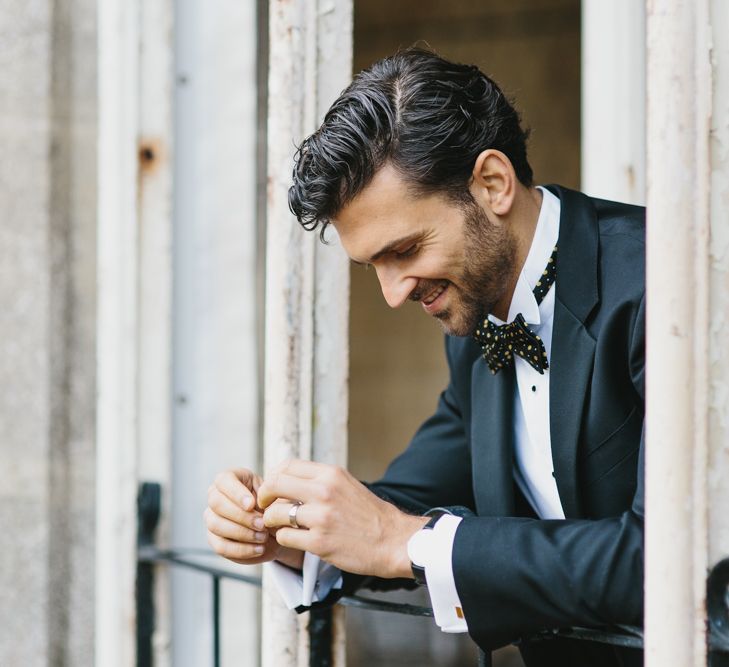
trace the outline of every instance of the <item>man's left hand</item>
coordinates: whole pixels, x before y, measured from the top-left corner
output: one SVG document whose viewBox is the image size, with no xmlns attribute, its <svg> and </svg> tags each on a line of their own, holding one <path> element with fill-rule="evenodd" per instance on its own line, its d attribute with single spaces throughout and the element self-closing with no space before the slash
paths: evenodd
<svg viewBox="0 0 729 667">
<path fill-rule="evenodd" d="M 265 509 L 264 522 L 268 528 L 277 528 L 276 539 L 280 545 L 309 552 L 347 572 L 389 578 L 412 576 L 407 550 L 407 543 L 410 537 L 427 523 L 428 518 L 405 514 L 389 503 L 377 497 L 343 468 L 309 461 L 288 460 L 268 474 L 258 490 L 258 505 Z M 300 528 L 291 527 L 289 516 L 292 504 L 297 502 L 302 503 L 296 512 L 296 522 Z M 287 498 L 292 502 L 274 502 Z"/>
</svg>

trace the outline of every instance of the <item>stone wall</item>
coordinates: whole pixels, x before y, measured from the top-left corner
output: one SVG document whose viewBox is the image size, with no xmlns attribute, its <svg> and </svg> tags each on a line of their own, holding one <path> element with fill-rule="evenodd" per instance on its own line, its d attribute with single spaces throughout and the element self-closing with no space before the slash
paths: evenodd
<svg viewBox="0 0 729 667">
<path fill-rule="evenodd" d="M 0 18 L 0 143 L 4 149 L 0 167 L 0 372 L 0 522 L 4 545 L 0 553 L 0 586 L 4 600 L 0 608 L 0 665 L 87 665 L 93 661 L 94 555 L 94 436 L 96 147 L 96 46 L 95 3 L 91 0 L 15 0 L 4 5 Z"/>
</svg>

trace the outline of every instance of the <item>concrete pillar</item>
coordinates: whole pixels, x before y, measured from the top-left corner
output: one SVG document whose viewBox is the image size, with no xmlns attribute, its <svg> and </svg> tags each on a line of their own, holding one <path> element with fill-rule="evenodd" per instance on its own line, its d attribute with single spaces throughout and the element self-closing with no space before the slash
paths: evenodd
<svg viewBox="0 0 729 667">
<path fill-rule="evenodd" d="M 5 389 L 0 393 L 0 527 L 4 538 L 0 559 L 0 588 L 4 599 L 0 609 L 0 665 L 88 664 L 93 653 L 94 537 L 94 439 L 95 251 L 96 9 L 93 0 L 35 1 L 6 5 L 0 15 L 0 140 L 4 150 L 0 166 L 0 304 L 0 382 Z"/>
<path fill-rule="evenodd" d="M 267 467 L 291 456 L 339 464 L 346 464 L 349 262 L 336 241 L 328 246 L 321 245 L 316 234 L 303 232 L 288 210 L 287 195 L 293 163 L 293 145 L 315 130 L 327 109 L 351 78 L 352 26 L 352 0 L 269 1 L 269 76 L 266 313 L 266 342 L 264 462 Z M 264 577 L 262 628 L 262 664 L 266 667 L 283 667 L 308 665 L 307 614 L 297 618 L 284 608 L 273 585 Z M 344 665 L 344 649 L 341 610 L 336 611 L 335 664 Z"/>
<path fill-rule="evenodd" d="M 705 592 L 707 568 L 729 553 L 726 479 L 729 467 L 729 408 L 727 384 L 729 357 L 726 348 L 729 317 L 729 159 L 729 55 L 724 34 L 729 16 L 723 0 L 680 1 L 654 0 L 648 6 L 647 20 L 648 36 L 648 240 L 647 403 L 646 644 L 646 667 L 674 664 L 699 667 L 706 664 L 706 627 Z"/>
</svg>

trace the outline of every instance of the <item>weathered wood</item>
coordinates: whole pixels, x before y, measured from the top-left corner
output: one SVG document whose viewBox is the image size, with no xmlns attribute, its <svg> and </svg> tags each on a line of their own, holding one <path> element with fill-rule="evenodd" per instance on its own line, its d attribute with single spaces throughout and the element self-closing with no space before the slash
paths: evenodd
<svg viewBox="0 0 729 667">
<path fill-rule="evenodd" d="M 711 14 L 723 3 L 711 0 L 675 2 L 658 0 L 648 4 L 647 173 L 648 177 L 647 313 L 646 596 L 645 633 L 647 667 L 671 664 L 700 667 L 706 664 L 705 591 L 708 561 L 709 511 L 714 515 L 708 487 L 710 453 L 726 449 L 727 422 L 710 434 L 707 420 L 722 395 L 723 382 L 714 385 L 710 376 L 721 370 L 725 379 L 729 370 L 725 349 L 727 318 L 726 263 L 716 266 L 715 280 L 710 279 L 710 239 L 716 232 L 726 237 L 727 200 L 717 196 L 728 180 L 726 164 L 711 156 L 712 84 L 729 73 L 711 58 Z M 726 137 L 726 115 L 719 121 Z"/>
<path fill-rule="evenodd" d="M 316 234 L 303 232 L 288 210 L 287 193 L 291 178 L 293 145 L 315 129 L 332 102 L 351 77 L 352 0 L 289 1 L 271 0 L 269 7 L 270 68 L 269 73 L 266 334 L 266 359 L 264 459 L 267 468 L 288 457 L 312 458 L 334 464 L 346 464 L 348 337 L 347 333 L 349 276 L 347 258 L 335 245 L 321 246 Z M 268 578 L 264 575 L 262 631 L 262 660 L 265 667 L 282 667 L 308 664 L 306 617 L 297 619 L 281 603 Z M 335 627 L 335 664 L 344 664 L 343 633 Z"/>
</svg>

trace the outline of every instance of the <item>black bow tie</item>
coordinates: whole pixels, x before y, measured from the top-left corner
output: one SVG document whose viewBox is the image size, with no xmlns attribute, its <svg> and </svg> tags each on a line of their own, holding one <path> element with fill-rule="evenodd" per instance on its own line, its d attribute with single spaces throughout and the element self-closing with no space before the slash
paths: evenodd
<svg viewBox="0 0 729 667">
<path fill-rule="evenodd" d="M 549 367 L 546 350 L 542 341 L 530 328 L 520 312 L 510 324 L 498 325 L 486 318 L 474 336 L 482 348 L 484 358 L 487 362 L 492 373 L 495 374 L 514 363 L 514 355 L 520 356 L 541 374 Z M 554 282 L 556 275 L 556 267 L 557 247 L 555 246 L 541 277 L 533 291 L 537 304 L 540 304 Z"/>
</svg>

